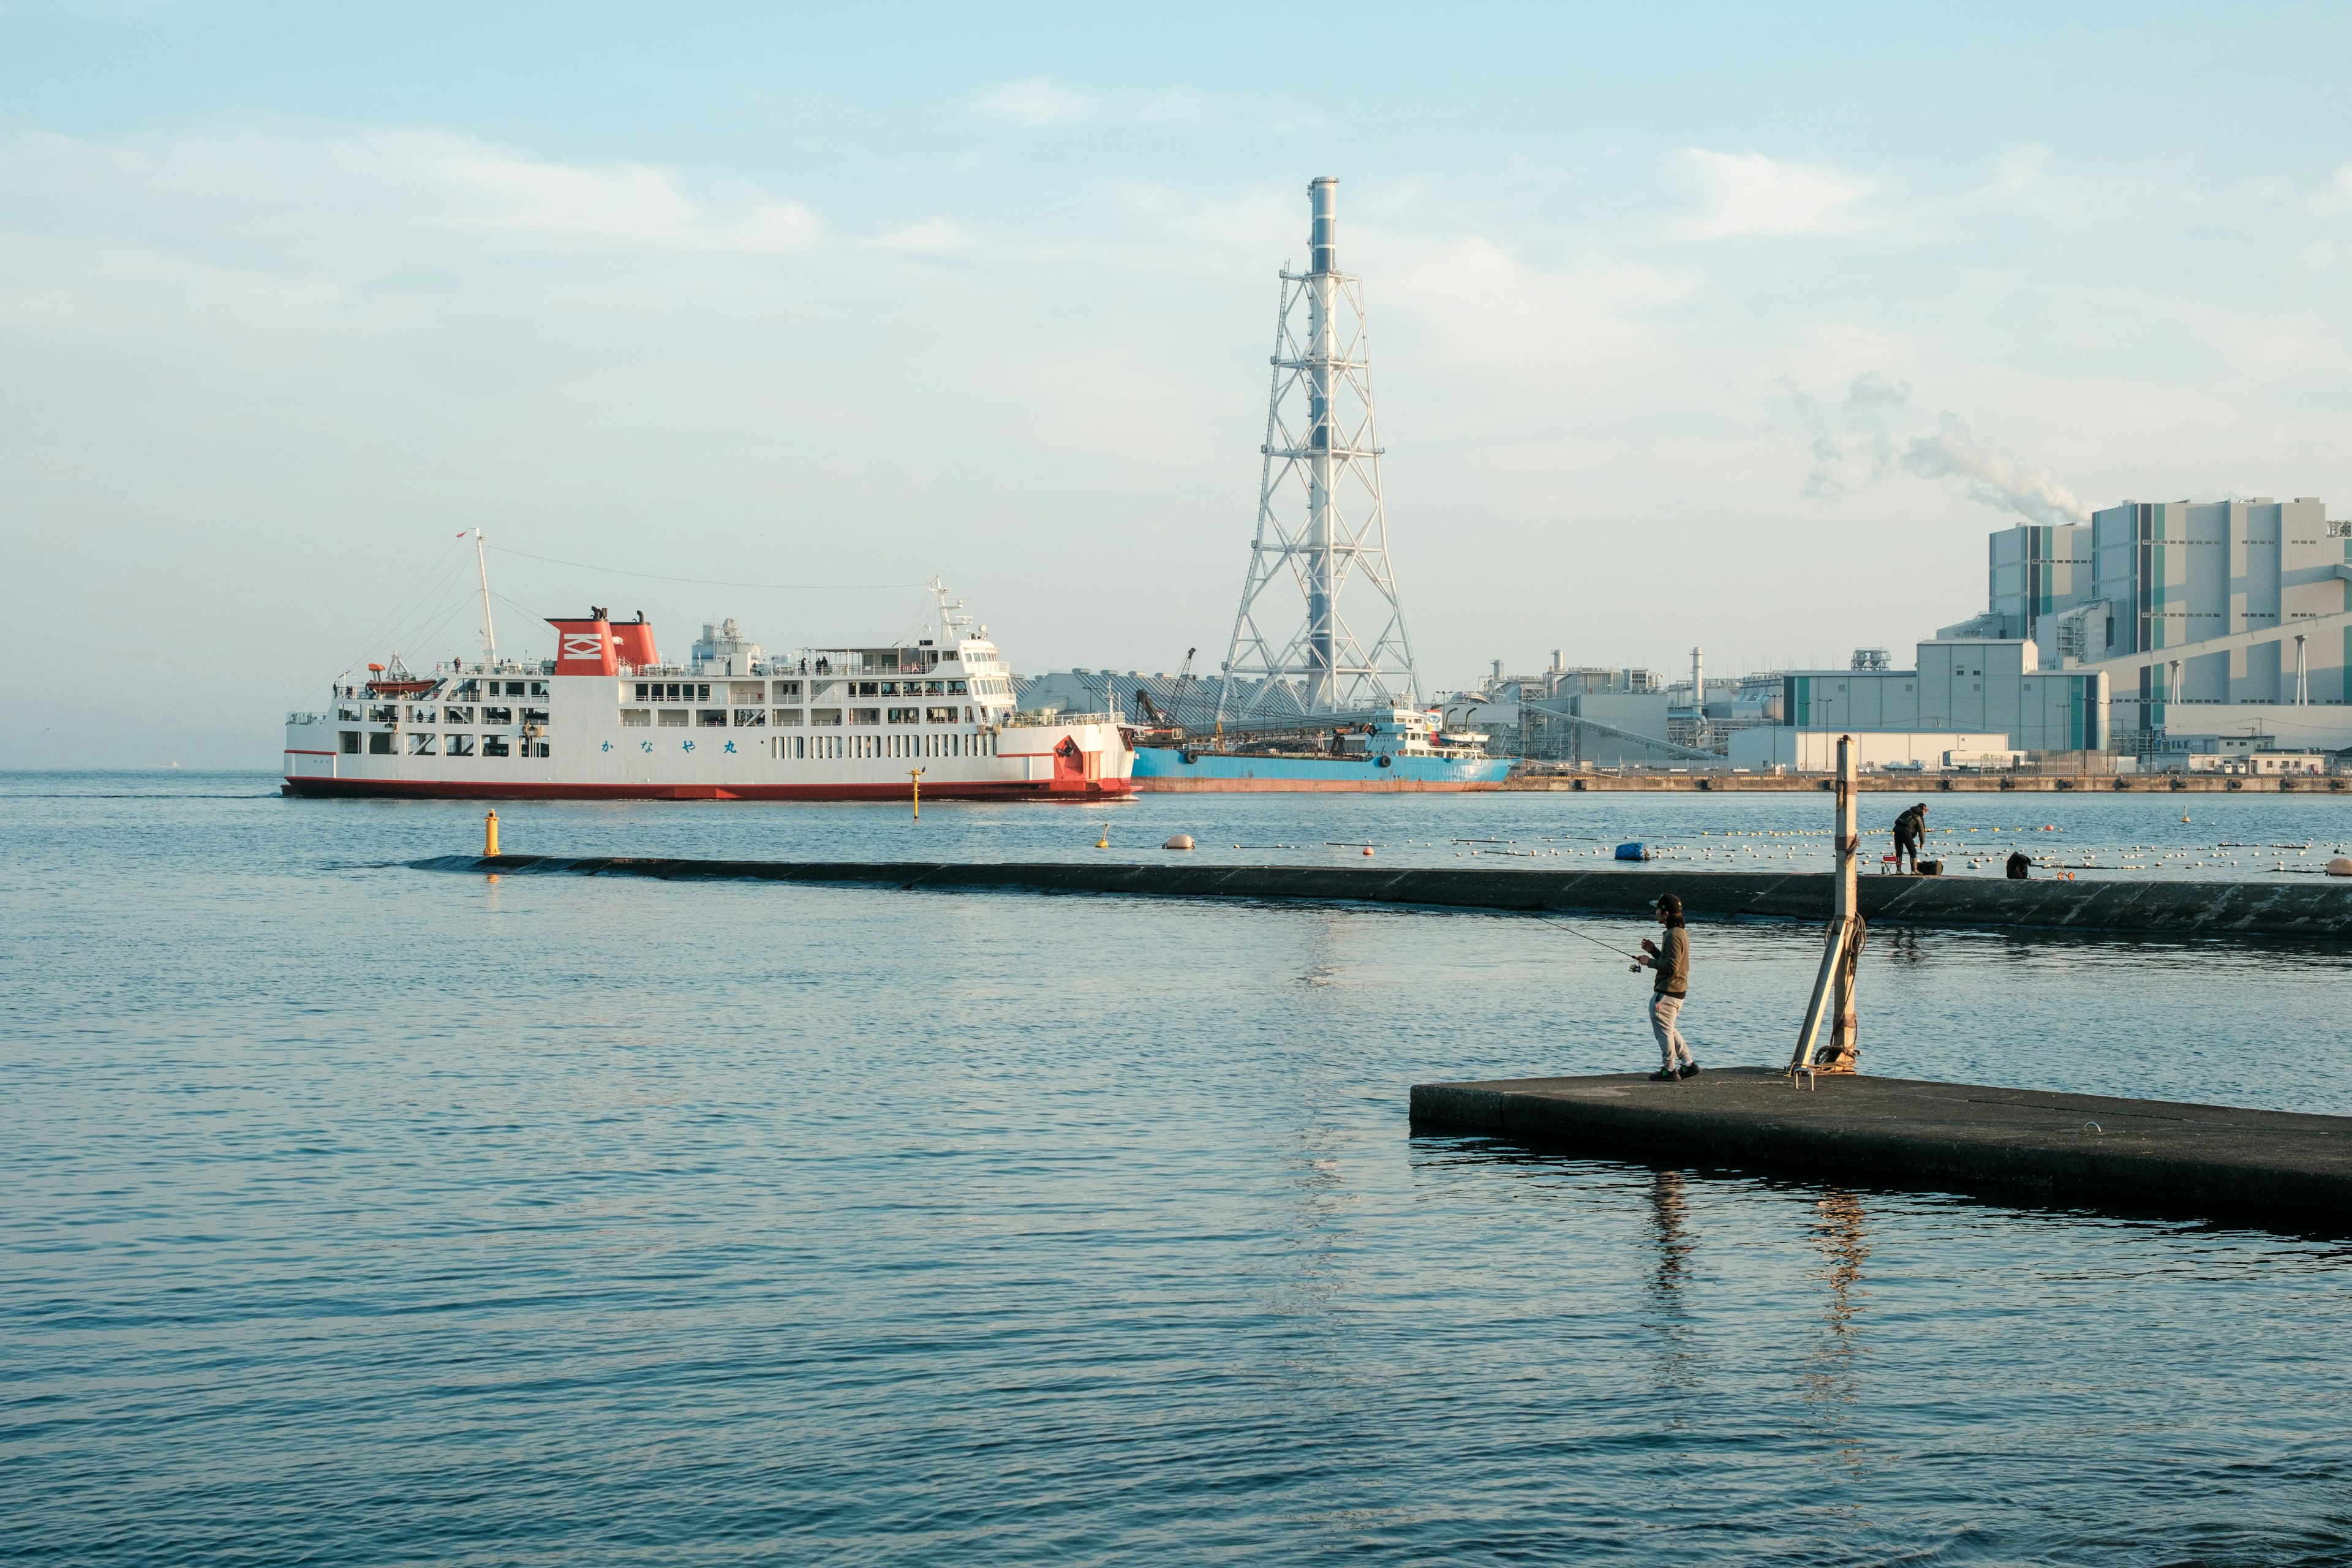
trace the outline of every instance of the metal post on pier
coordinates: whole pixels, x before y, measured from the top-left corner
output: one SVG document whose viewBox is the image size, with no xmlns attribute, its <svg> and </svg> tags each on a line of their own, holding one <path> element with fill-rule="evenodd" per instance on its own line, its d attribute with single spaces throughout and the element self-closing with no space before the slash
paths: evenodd
<svg viewBox="0 0 2352 1568">
<path fill-rule="evenodd" d="M 1859 960 L 1866 934 L 1859 908 L 1860 839 L 1857 816 L 1858 775 L 1853 738 L 1848 734 L 1838 742 L 1835 847 L 1837 867 L 1832 914 L 1823 956 L 1789 1071 L 1792 1081 L 1817 1072 L 1853 1073 L 1858 1058 L 1858 1025 L 1855 998 Z M 1829 1026 L 1829 1040 L 1821 1040 L 1825 1018 Z"/>
</svg>

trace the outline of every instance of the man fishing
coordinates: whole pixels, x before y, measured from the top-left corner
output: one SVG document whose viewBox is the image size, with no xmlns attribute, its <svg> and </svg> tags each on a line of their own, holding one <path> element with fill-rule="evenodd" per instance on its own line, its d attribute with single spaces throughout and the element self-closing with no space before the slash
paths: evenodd
<svg viewBox="0 0 2352 1568">
<path fill-rule="evenodd" d="M 1919 854 L 1927 832 L 1926 820 L 1928 807 L 1923 803 L 1915 805 L 1898 816 L 1894 826 L 1895 857 L 1898 874 L 1902 873 L 1905 857 L 1908 854 L 1912 873 L 1918 872 Z"/>
<path fill-rule="evenodd" d="M 1662 1068 L 1649 1077 L 1655 1081 L 1671 1081 L 1694 1076 L 1700 1070 L 1688 1047 L 1676 1026 L 1677 1016 L 1686 998 L 1690 960 L 1689 942 L 1680 899 L 1668 893 L 1656 903 L 1656 918 L 1664 930 L 1663 947 L 1644 937 L 1640 944 L 1645 955 L 1638 963 L 1657 972 L 1649 1017 L 1662 1054 Z"/>
</svg>

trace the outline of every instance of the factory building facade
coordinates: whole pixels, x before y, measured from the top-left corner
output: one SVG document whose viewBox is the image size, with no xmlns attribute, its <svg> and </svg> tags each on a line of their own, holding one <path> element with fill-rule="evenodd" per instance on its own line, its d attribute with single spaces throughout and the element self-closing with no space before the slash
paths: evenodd
<svg viewBox="0 0 2352 1568">
<path fill-rule="evenodd" d="M 1782 677 L 1782 712 L 1787 726 L 1797 730 L 2006 735 L 2009 747 L 2026 752 L 2099 752 L 2108 748 L 2108 682 L 2105 672 L 2042 669 L 2035 644 L 2021 638 L 1940 638 L 1917 644 L 1915 669 L 1859 668 L 1788 673 Z"/>
<path fill-rule="evenodd" d="M 2283 745 L 2352 746 L 2352 522 L 2330 521 L 2320 499 L 2126 503 L 2095 511 L 2086 525 L 2013 527 L 1990 535 L 1988 613 L 1940 635 L 2030 640 L 2043 668 L 2103 673 L 2111 689 L 2110 725 L 2118 749 L 2147 754 L 2181 750 L 2186 736 L 2209 741 L 2241 733 L 2275 733 Z"/>
</svg>

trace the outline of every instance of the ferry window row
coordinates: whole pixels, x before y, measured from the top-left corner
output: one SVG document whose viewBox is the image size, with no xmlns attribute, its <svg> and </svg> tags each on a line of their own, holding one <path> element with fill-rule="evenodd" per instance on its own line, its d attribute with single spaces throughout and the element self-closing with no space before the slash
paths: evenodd
<svg viewBox="0 0 2352 1568">
<path fill-rule="evenodd" d="M 364 735 L 364 754 L 388 755 L 471 757 L 506 757 L 511 755 L 545 758 L 551 754 L 549 742 L 500 735 L 482 735 L 478 738 L 470 734 L 439 734 L 425 731 L 408 731 L 402 745 L 402 736 L 391 731 L 376 731 Z M 346 730 L 340 732 L 341 752 L 354 755 L 362 753 L 362 732 Z"/>
<path fill-rule="evenodd" d="M 623 700 L 645 704 L 694 704 L 724 701 L 736 708 L 801 703 L 804 701 L 838 702 L 864 698 L 967 697 L 976 689 L 1009 696 L 1010 688 L 1003 681 L 911 680 L 793 679 L 771 681 L 632 681 L 623 688 Z"/>
<path fill-rule="evenodd" d="M 707 710 L 624 708 L 618 710 L 621 728 L 732 727 L 736 728 L 820 726 L 940 725 L 975 722 L 974 709 L 951 703 L 887 708 L 761 709 Z"/>
<path fill-rule="evenodd" d="M 971 683 L 962 680 L 872 680 L 823 679 L 809 682 L 796 679 L 771 681 L 633 681 L 624 688 L 623 700 L 651 704 L 689 704 L 724 701 L 734 707 L 795 704 L 807 700 L 837 701 L 865 698 L 968 696 Z"/>
<path fill-rule="evenodd" d="M 814 735 L 775 736 L 771 742 L 772 756 L 780 761 L 870 759 L 961 758 L 994 756 L 997 736 L 984 732 L 938 732 L 934 733 Z"/>
<path fill-rule="evenodd" d="M 546 680 L 509 680 L 467 679 L 449 686 L 445 695 L 453 700 L 467 701 L 502 697 L 546 699 L 550 692 Z M 347 685 L 335 689 L 335 695 L 345 700 L 373 698 L 378 694 L 364 685 Z"/>
<path fill-rule="evenodd" d="M 478 721 L 483 725 L 509 725 L 516 722 L 517 709 L 502 706 L 426 706 L 380 704 L 362 708 L 342 707 L 338 710 L 338 720 L 347 722 L 364 721 L 376 724 L 441 725 L 475 725 Z M 527 707 L 520 710 L 520 721 L 526 724 L 549 722 L 549 710 Z"/>
</svg>

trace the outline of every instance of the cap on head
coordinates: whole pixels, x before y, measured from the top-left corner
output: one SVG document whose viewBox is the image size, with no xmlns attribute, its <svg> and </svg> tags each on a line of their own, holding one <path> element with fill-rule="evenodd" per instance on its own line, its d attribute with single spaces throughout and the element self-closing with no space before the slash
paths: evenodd
<svg viewBox="0 0 2352 1568">
<path fill-rule="evenodd" d="M 1662 896 L 1658 901 L 1657 908 L 1662 912 L 1675 915 L 1683 914 L 1683 905 L 1678 897 L 1670 893 Z"/>
</svg>

